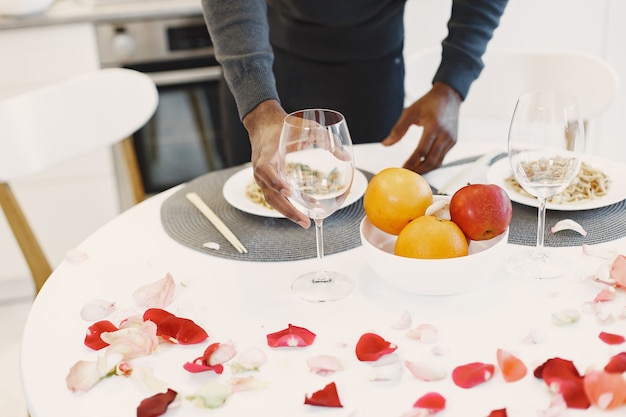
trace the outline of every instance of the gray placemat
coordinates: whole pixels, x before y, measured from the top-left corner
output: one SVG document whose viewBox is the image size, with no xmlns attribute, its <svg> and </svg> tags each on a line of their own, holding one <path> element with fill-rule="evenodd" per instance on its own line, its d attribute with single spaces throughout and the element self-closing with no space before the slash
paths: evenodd
<svg viewBox="0 0 626 417">
<path fill-rule="evenodd" d="M 626 236 L 626 199 L 609 206 L 591 210 L 577 211 L 561 211 L 547 210 L 546 217 L 546 229 L 544 235 L 544 244 L 549 247 L 570 246 L 579 246 L 585 244 L 597 244 L 611 241 Z M 509 231 L 509 243 L 531 246 L 536 246 L 538 209 L 513 202 L 513 215 Z M 564 219 L 572 219 L 581 225 L 587 232 L 587 236 L 583 236 L 573 230 L 565 230 L 553 234 L 550 230 L 557 222 Z"/>
<path fill-rule="evenodd" d="M 307 231 L 287 219 L 262 217 L 241 211 L 230 205 L 224 198 L 222 192 L 223 185 L 229 177 L 249 165 L 245 165 L 208 173 L 191 181 L 166 200 L 161 207 L 161 220 L 165 230 L 171 238 L 188 247 L 215 256 L 226 258 L 250 261 L 292 261 L 316 257 L 316 242 L 314 225 Z M 339 210 L 325 220 L 323 226 L 325 254 L 331 254 L 344 251 L 361 245 L 359 228 L 364 212 L 361 198 L 353 204 Z M 187 200 L 185 196 L 188 192 L 195 192 L 202 198 L 233 232 L 248 250 L 248 254 L 240 254 L 230 244 Z M 221 245 L 219 250 L 208 249 L 202 245 L 212 241 Z M 363 172 L 368 179 L 372 177 L 371 173 Z"/>
</svg>

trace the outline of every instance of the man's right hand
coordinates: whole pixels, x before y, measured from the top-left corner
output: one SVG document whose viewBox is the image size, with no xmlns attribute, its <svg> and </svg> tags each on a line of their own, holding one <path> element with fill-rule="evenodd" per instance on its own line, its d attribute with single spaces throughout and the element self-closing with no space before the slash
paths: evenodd
<svg viewBox="0 0 626 417">
<path fill-rule="evenodd" d="M 266 202 L 286 217 L 304 228 L 309 228 L 311 223 L 310 218 L 295 208 L 287 198 L 291 193 L 289 186 L 278 174 L 278 147 L 284 119 L 287 114 L 276 99 L 262 102 L 243 118 L 243 123 L 248 132 L 250 140 L 252 153 L 252 163 L 255 180 L 263 192 Z"/>
</svg>

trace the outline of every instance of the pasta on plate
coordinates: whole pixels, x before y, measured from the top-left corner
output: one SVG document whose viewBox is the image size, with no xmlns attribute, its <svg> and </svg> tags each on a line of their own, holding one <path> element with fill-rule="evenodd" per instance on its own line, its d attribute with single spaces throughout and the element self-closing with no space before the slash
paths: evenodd
<svg viewBox="0 0 626 417">
<path fill-rule="evenodd" d="M 588 164 L 583 161 L 577 177 L 572 182 L 564 191 L 548 199 L 548 202 L 554 204 L 572 204 L 584 202 L 596 199 L 606 195 L 611 184 L 611 179 L 602 171 Z M 518 193 L 531 198 L 535 198 L 524 190 L 511 173 L 505 180 L 506 186 Z"/>
</svg>

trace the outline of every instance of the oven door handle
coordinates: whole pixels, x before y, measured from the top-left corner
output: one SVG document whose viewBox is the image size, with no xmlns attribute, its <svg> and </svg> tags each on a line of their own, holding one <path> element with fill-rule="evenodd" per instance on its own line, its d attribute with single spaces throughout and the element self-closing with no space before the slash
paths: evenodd
<svg viewBox="0 0 626 417">
<path fill-rule="evenodd" d="M 210 67 L 205 67 L 159 72 L 149 72 L 145 74 L 158 86 L 168 86 L 213 81 L 220 79 L 222 72 L 220 66 L 212 66 Z"/>
</svg>

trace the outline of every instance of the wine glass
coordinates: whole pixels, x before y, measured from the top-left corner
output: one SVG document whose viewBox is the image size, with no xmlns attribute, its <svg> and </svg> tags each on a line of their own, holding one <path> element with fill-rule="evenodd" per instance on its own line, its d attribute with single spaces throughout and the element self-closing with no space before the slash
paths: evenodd
<svg viewBox="0 0 626 417">
<path fill-rule="evenodd" d="M 337 210 L 345 200 L 350 190 L 354 174 L 354 166 L 351 139 L 344 116 L 336 111 L 321 109 L 306 109 L 289 114 L 284 121 L 279 144 L 279 169 L 282 176 L 290 186 L 292 193 L 290 200 L 298 209 L 305 213 L 314 221 L 316 234 L 318 269 L 298 277 L 292 284 L 292 291 L 305 300 L 319 302 L 339 300 L 349 294 L 355 286 L 352 279 L 343 274 L 325 269 L 324 264 L 323 220 Z"/>
<path fill-rule="evenodd" d="M 509 264 L 516 272 L 536 278 L 553 278 L 561 276 L 567 272 L 568 262 L 554 254 L 548 254 L 544 247 L 544 240 L 546 205 L 549 198 L 563 191 L 578 174 L 585 145 L 585 138 L 579 105 L 577 98 L 567 93 L 551 91 L 535 91 L 520 95 L 513 114 L 508 137 L 508 156 L 514 177 L 524 190 L 538 199 L 538 212 L 537 243 L 534 250 L 521 252 L 512 257 Z"/>
</svg>

